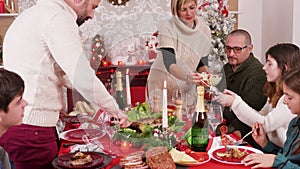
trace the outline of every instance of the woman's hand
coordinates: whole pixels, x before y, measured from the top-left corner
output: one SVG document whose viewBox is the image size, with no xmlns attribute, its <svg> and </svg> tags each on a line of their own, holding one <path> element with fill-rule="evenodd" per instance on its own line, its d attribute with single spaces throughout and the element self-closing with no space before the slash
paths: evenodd
<svg viewBox="0 0 300 169">
<path fill-rule="evenodd" d="M 114 117 L 119 119 L 119 121 L 120 127 L 123 128 L 129 127 L 131 124 L 132 123 L 128 121 L 128 116 L 122 111 L 120 111 L 118 115 L 117 115 Z"/>
<path fill-rule="evenodd" d="M 246 166 L 253 166 L 251 167 L 252 169 L 259 168 L 268 168 L 272 167 L 273 164 L 276 157 L 276 155 L 272 154 L 264 154 L 252 153 L 254 154 L 250 154 L 243 159 L 242 162 Z"/>
<path fill-rule="evenodd" d="M 199 74 L 200 73 L 191 72 L 193 73 L 191 73 L 187 75 L 186 76 L 186 82 L 190 84 L 197 84 L 201 83 L 203 79 Z"/>
<path fill-rule="evenodd" d="M 222 105 L 227 107 L 231 107 L 235 98 L 236 94 L 233 92 L 229 90 L 225 89 L 222 93 L 218 93 L 220 94 L 212 98 L 214 99 L 211 100 L 219 102 Z"/>
<path fill-rule="evenodd" d="M 267 142 L 268 142 L 265 131 L 261 123 L 255 122 L 252 127 L 252 132 L 253 130 L 252 136 L 255 141 L 262 147 L 266 146 Z"/>
</svg>

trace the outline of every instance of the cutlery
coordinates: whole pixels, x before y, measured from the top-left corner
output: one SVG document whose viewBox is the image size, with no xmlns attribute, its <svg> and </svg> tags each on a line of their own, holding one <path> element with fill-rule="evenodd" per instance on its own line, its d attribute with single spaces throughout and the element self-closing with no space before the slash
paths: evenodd
<svg viewBox="0 0 300 169">
<path fill-rule="evenodd" d="M 252 134 L 253 131 L 248 132 L 244 137 L 243 137 L 237 141 L 232 144 L 234 145 L 238 145 L 242 144 L 244 139 L 249 135 Z"/>
<path fill-rule="evenodd" d="M 67 143 L 62 145 L 64 146 L 62 147 L 66 147 L 64 148 L 75 145 L 77 143 Z"/>
</svg>

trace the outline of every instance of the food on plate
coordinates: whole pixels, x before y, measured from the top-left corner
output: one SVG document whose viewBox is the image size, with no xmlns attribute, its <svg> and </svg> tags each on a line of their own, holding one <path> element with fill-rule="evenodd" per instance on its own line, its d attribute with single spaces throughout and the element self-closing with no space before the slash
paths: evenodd
<svg viewBox="0 0 300 169">
<path fill-rule="evenodd" d="M 88 115 L 92 116 L 93 115 L 97 112 L 98 108 L 95 105 L 91 104 L 88 105 L 86 102 L 82 101 L 79 101 L 75 103 L 75 107 L 72 109 L 74 110 L 67 115 L 72 116 L 77 116 L 79 114 L 84 115 Z"/>
<path fill-rule="evenodd" d="M 71 164 L 74 166 L 83 165 L 87 164 L 93 161 L 92 157 L 90 156 L 92 155 L 87 155 L 81 152 L 78 152 L 74 154 L 75 155 L 70 156 L 71 160 Z"/>
<path fill-rule="evenodd" d="M 229 148 L 227 151 L 223 152 L 216 152 L 216 155 L 220 157 L 235 158 L 240 158 L 244 157 L 249 154 L 246 150 L 244 151 L 242 151 L 237 148 Z"/>
<path fill-rule="evenodd" d="M 145 153 L 144 151 L 137 151 L 121 158 L 120 161 L 119 165 L 125 169 L 145 169 L 149 168 L 146 162 L 144 161 Z"/>
<path fill-rule="evenodd" d="M 194 159 L 194 158 L 187 154 L 183 152 L 181 152 L 173 148 L 170 151 L 171 156 L 174 162 L 187 163 L 198 163 L 198 161 Z"/>
<path fill-rule="evenodd" d="M 192 152 L 191 148 L 186 148 L 185 151 L 185 153 L 189 155 L 189 154 L 193 153 Z"/>
<path fill-rule="evenodd" d="M 208 160 L 209 158 L 209 156 L 207 152 L 191 152 L 189 155 L 193 158 L 199 162 L 203 162 Z"/>
<path fill-rule="evenodd" d="M 220 135 L 221 139 L 221 144 L 224 146 L 230 145 L 234 142 L 225 134 L 228 132 L 228 127 L 224 125 L 223 124 L 220 128 L 221 136 Z"/>
<path fill-rule="evenodd" d="M 169 153 L 167 148 L 159 146 L 160 147 L 154 147 L 148 150 L 145 155 L 146 155 L 146 161 L 148 165 L 151 169 L 176 169 L 176 166 L 174 162 L 170 153 Z"/>
</svg>

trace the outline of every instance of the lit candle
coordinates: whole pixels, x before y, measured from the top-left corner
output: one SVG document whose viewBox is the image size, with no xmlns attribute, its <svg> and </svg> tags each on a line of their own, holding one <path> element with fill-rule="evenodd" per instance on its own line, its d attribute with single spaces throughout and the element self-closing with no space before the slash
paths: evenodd
<svg viewBox="0 0 300 169">
<path fill-rule="evenodd" d="M 105 67 L 109 66 L 108 65 L 107 61 L 103 61 L 103 66 Z"/>
<path fill-rule="evenodd" d="M 122 61 L 118 61 L 118 66 L 122 66 Z"/>
<path fill-rule="evenodd" d="M 12 0 L 11 3 L 11 9 L 14 13 L 15 8 L 14 10 L 14 1 Z"/>
<path fill-rule="evenodd" d="M 168 128 L 168 118 L 167 103 L 167 83 L 165 79 L 164 83 L 163 94 L 163 103 L 162 118 L 162 128 Z"/>
<path fill-rule="evenodd" d="M 130 87 L 129 74 L 129 70 L 127 67 L 126 72 L 125 78 L 126 82 L 126 89 L 127 103 L 127 107 L 130 108 L 131 106 L 131 98 Z"/>
</svg>

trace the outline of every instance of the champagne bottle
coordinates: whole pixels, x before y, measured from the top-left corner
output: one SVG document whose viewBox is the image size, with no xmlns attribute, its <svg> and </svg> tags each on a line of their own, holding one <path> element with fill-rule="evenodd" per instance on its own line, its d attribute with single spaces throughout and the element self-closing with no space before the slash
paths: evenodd
<svg viewBox="0 0 300 169">
<path fill-rule="evenodd" d="M 122 73 L 119 71 L 117 71 L 116 74 L 116 91 L 114 97 L 116 100 L 117 104 L 118 104 L 120 109 L 123 110 L 126 108 L 126 103 L 127 105 L 126 98 L 126 97 L 123 90 L 122 81 Z"/>
<path fill-rule="evenodd" d="M 208 136 L 209 138 L 208 129 L 208 123 L 206 111 L 204 101 L 204 87 L 202 86 L 197 86 L 197 101 L 195 111 L 193 117 L 191 133 L 192 137 L 191 145 L 191 149 L 194 151 L 206 151 L 206 150 L 208 143 Z"/>
</svg>

